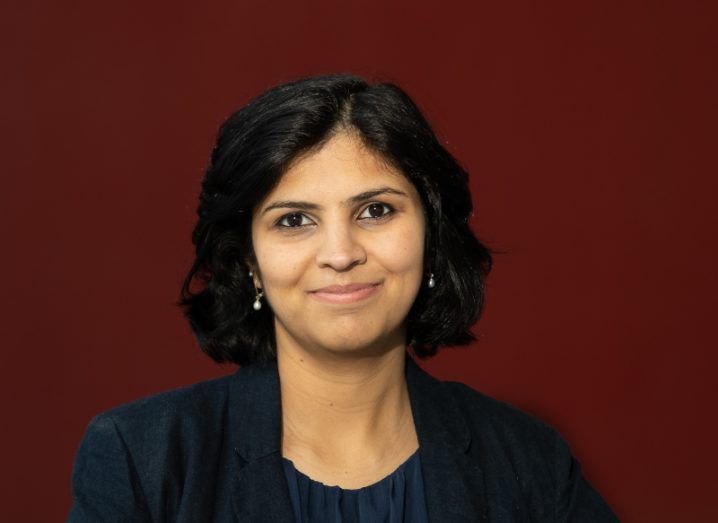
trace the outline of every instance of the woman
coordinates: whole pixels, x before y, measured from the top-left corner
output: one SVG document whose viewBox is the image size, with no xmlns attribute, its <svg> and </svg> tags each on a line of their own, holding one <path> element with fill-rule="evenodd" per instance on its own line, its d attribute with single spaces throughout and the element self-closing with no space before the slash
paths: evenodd
<svg viewBox="0 0 718 523">
<path fill-rule="evenodd" d="M 467 344 L 483 303 L 485 278 L 491 267 L 491 254 L 473 235 L 467 223 L 472 207 L 466 173 L 442 146 L 410 98 L 392 84 L 370 85 L 355 76 L 333 75 L 303 79 L 273 88 L 230 117 L 222 127 L 203 183 L 195 231 L 196 259 L 183 285 L 182 305 L 203 351 L 218 362 L 233 362 L 242 366 L 234 375 L 143 399 L 100 415 L 90 423 L 74 464 L 72 521 L 480 521 L 613 521 L 616 517 L 584 479 L 565 442 L 546 424 L 458 383 L 440 382 L 419 368 L 410 355 L 429 358 L 442 346 Z"/>
</svg>

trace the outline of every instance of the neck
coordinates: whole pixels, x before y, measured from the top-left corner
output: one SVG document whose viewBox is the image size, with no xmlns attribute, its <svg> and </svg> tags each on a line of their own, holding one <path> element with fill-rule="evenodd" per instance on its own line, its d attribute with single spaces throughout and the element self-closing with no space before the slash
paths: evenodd
<svg viewBox="0 0 718 523">
<path fill-rule="evenodd" d="M 354 469 L 371 466 L 399 453 L 407 454 L 407 449 L 415 450 L 417 443 L 405 377 L 405 345 L 397 342 L 384 350 L 358 356 L 328 354 L 324 351 L 307 350 L 277 330 L 277 358 L 281 389 L 283 431 L 282 438 L 283 454 L 296 461 L 330 463 Z"/>
</svg>

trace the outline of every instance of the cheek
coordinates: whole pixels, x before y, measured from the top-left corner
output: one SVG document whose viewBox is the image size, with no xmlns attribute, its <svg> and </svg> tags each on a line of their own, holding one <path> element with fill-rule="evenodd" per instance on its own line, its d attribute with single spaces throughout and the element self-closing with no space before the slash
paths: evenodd
<svg viewBox="0 0 718 523">
<path fill-rule="evenodd" d="M 397 275 L 403 275 L 410 279 L 417 277 L 420 278 L 423 270 L 424 236 L 422 228 L 413 227 L 398 230 L 393 234 L 384 238 L 379 242 L 377 242 L 373 251 L 377 259 L 386 270 Z"/>
<path fill-rule="evenodd" d="M 262 231 L 254 231 L 253 240 L 253 245 L 265 299 L 276 317 L 291 321 L 303 307 L 303 297 L 301 291 L 305 285 L 304 278 L 310 269 L 310 264 L 312 257 L 311 248 L 306 242 L 298 241 L 283 241 Z"/>
<path fill-rule="evenodd" d="M 307 269 L 307 260 L 311 257 L 307 251 L 295 245 L 275 244 L 265 245 L 256 245 L 255 251 L 260 271 L 263 289 L 268 299 L 277 302 L 281 301 L 278 294 L 297 286 Z M 272 300 L 273 295 L 279 299 Z"/>
</svg>

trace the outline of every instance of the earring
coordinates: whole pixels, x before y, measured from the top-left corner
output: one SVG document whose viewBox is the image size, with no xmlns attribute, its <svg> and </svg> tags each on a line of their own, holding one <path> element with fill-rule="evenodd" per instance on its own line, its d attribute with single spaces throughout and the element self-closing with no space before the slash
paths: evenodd
<svg viewBox="0 0 718 523">
<path fill-rule="evenodd" d="M 434 288 L 436 284 L 433 273 L 430 273 L 430 276 L 427 285 L 430 288 Z"/>
<path fill-rule="evenodd" d="M 256 295 L 255 300 L 253 304 L 253 308 L 256 312 L 257 311 L 261 310 L 262 306 L 261 299 L 263 295 L 263 291 L 261 291 L 257 288 L 255 283 L 255 291 Z M 248 270 L 248 274 L 250 278 L 253 277 L 254 274 L 252 270 Z"/>
<path fill-rule="evenodd" d="M 255 311 L 259 311 L 262 307 L 261 298 L 263 296 L 263 292 L 256 289 L 256 296 L 255 300 L 253 304 L 253 308 Z"/>
</svg>

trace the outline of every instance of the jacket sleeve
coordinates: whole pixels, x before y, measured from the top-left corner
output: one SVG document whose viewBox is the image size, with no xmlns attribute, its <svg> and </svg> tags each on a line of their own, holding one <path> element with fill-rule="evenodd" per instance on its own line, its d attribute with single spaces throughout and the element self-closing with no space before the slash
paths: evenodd
<svg viewBox="0 0 718 523">
<path fill-rule="evenodd" d="M 556 521 L 569 523 L 578 522 L 594 522 L 598 523 L 611 522 L 618 522 L 619 520 L 600 495 L 588 482 L 583 476 L 579 462 L 572 456 L 568 444 L 557 433 L 555 439 L 557 489 L 556 494 Z"/>
<path fill-rule="evenodd" d="M 73 504 L 67 521 L 71 523 L 88 522 L 139 521 L 151 521 L 140 486 L 138 476 L 127 448 L 112 418 L 106 415 L 99 415 L 90 422 L 81 443 L 74 462 L 72 477 Z"/>
</svg>

